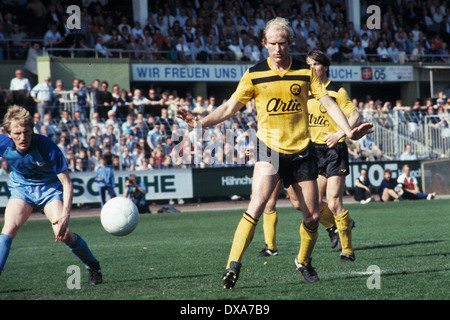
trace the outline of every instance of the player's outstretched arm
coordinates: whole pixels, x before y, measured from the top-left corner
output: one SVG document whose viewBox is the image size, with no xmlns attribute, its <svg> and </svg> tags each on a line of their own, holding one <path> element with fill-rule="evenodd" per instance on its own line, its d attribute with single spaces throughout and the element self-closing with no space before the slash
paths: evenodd
<svg viewBox="0 0 450 320">
<path fill-rule="evenodd" d="M 356 128 L 352 129 L 347 119 L 342 111 L 339 107 L 329 95 L 325 95 L 319 99 L 320 103 L 325 107 L 328 113 L 336 123 L 344 132 L 349 138 L 353 140 L 357 140 L 367 134 L 371 132 L 373 125 L 368 123 L 362 124 Z"/>
<path fill-rule="evenodd" d="M 326 139 L 325 137 L 324 141 L 330 149 L 331 148 L 337 144 L 341 138 L 343 138 L 345 135 L 344 131 L 341 128 L 339 131 L 334 133 L 325 132 L 323 132 L 327 134 Z M 361 121 L 359 113 L 356 109 L 347 116 L 349 124 L 351 128 L 355 128 L 361 124 Z"/>
<path fill-rule="evenodd" d="M 228 99 L 228 100 L 213 111 L 204 118 L 200 120 L 196 117 L 188 110 L 182 109 L 177 110 L 177 117 L 184 121 L 193 128 L 197 128 L 208 127 L 213 126 L 222 122 L 230 118 L 245 105 L 233 98 Z"/>
</svg>

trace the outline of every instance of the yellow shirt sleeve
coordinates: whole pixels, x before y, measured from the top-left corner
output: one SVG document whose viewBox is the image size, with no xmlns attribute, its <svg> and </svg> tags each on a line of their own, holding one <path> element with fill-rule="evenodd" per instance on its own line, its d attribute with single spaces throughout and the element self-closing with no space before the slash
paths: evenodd
<svg viewBox="0 0 450 320">
<path fill-rule="evenodd" d="M 245 104 L 253 98 L 255 94 L 255 88 L 251 80 L 250 74 L 248 69 L 244 74 L 240 81 L 236 90 L 232 95 L 232 99 L 233 98 L 245 105 Z"/>
<path fill-rule="evenodd" d="M 346 91 L 343 87 L 341 87 L 338 92 L 336 99 L 336 102 L 343 112 L 345 116 L 347 116 L 351 113 L 356 110 L 356 108 L 350 99 Z"/>
<path fill-rule="evenodd" d="M 325 86 L 321 80 L 317 75 L 315 71 L 311 69 L 311 77 L 310 83 L 311 81 L 310 88 L 311 92 L 315 98 L 316 99 L 318 100 L 329 93 L 327 91 L 325 87 Z"/>
</svg>

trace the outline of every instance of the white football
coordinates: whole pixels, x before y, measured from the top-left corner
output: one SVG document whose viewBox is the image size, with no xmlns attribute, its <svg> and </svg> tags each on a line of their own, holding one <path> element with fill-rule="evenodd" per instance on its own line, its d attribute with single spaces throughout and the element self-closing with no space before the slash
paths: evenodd
<svg viewBox="0 0 450 320">
<path fill-rule="evenodd" d="M 117 236 L 124 236 L 130 234 L 136 227 L 138 223 L 139 217 L 139 212 L 136 206 L 130 199 L 123 197 L 116 197 L 107 201 L 103 207 L 101 211 L 101 223 L 105 230 L 112 235 Z"/>
</svg>

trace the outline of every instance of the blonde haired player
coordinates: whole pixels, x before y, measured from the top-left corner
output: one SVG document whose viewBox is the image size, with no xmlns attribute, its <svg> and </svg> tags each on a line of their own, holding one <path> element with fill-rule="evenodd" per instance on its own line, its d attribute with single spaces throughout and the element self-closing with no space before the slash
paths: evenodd
<svg viewBox="0 0 450 320">
<path fill-rule="evenodd" d="M 355 257 L 352 245 L 352 232 L 353 222 L 343 204 L 343 196 L 345 188 L 345 178 L 349 173 L 348 150 L 345 141 L 345 133 L 339 127 L 321 104 L 311 95 L 308 100 L 309 126 L 311 138 L 318 160 L 319 174 L 317 179 L 319 192 L 320 208 L 320 221 L 329 231 L 333 247 L 337 246 L 337 241 L 332 241 L 340 239 L 341 245 L 341 252 L 339 261 L 354 261 Z M 324 84 L 330 96 L 334 99 L 348 119 L 349 123 L 352 128 L 361 124 L 360 115 L 349 98 L 345 89 L 328 79 L 330 62 L 329 58 L 322 52 L 318 50 L 314 50 L 309 53 L 306 62 L 310 65 Z M 273 256 L 278 254 L 276 243 L 276 227 L 278 216 L 276 209 L 276 202 L 282 186 L 279 182 L 267 204 L 264 213 L 263 227 L 266 246 L 258 256 Z M 292 189 L 288 187 L 287 191 L 290 200 L 296 209 L 301 210 L 298 199 Z M 326 194 L 326 202 L 322 201 L 324 194 Z M 335 237 L 336 228 L 340 237 Z"/>
<path fill-rule="evenodd" d="M 184 109 L 178 110 L 178 117 L 194 128 L 206 128 L 227 120 L 243 107 L 250 99 L 255 98 L 258 119 L 257 144 L 257 160 L 254 166 L 252 185 L 252 197 L 246 211 L 238 224 L 233 240 L 226 268 L 222 276 L 223 288 L 232 289 L 239 277 L 242 257 L 253 238 L 258 220 L 262 214 L 266 203 L 279 180 L 283 180 L 286 187 L 291 185 L 300 201 L 303 217 L 300 229 L 301 244 L 296 260 L 297 267 L 307 282 L 318 281 L 318 276 L 311 264 L 311 256 L 317 237 L 317 230 L 319 218 L 319 205 L 317 181 L 317 161 L 310 143 L 307 103 L 309 91 L 324 105 L 328 112 L 343 130 L 345 134 L 353 139 L 359 139 L 371 130 L 372 124 L 362 125 L 352 130 L 344 114 L 328 94 L 323 84 L 312 69 L 307 65 L 290 57 L 289 48 L 292 42 L 293 33 L 288 20 L 280 17 L 268 21 L 263 34 L 263 45 L 268 49 L 269 58 L 259 63 L 247 70 L 240 81 L 236 90 L 230 98 L 207 116 L 200 120 Z"/>
<path fill-rule="evenodd" d="M 27 221 L 35 207 L 40 208 L 52 224 L 56 242 L 60 241 L 66 244 L 70 249 L 86 266 L 89 272 L 89 284 L 96 285 L 102 283 L 102 276 L 99 262 L 93 255 L 84 239 L 80 236 L 70 231 L 68 226 L 69 222 L 73 193 L 72 183 L 68 172 L 66 159 L 56 144 L 51 140 L 43 135 L 33 134 L 34 122 L 29 112 L 22 107 L 14 106 L 9 108 L 4 118 L 3 124 L 6 134 L 0 134 L 0 156 L 11 165 L 12 171 L 10 175 L 9 188 L 11 194 L 5 211 L 4 224 L 0 237 L 0 274 L 3 269 L 10 251 L 11 244 L 21 226 Z"/>
</svg>

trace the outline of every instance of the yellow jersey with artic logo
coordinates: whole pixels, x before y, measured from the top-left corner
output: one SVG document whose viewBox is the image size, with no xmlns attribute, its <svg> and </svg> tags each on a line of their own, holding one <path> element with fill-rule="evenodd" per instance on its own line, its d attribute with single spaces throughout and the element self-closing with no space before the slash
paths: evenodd
<svg viewBox="0 0 450 320">
<path fill-rule="evenodd" d="M 309 129 L 312 142 L 319 144 L 325 144 L 324 140 L 327 136 L 324 132 L 334 133 L 338 132 L 340 128 L 329 115 L 326 110 L 325 107 L 310 94 L 307 106 L 308 106 L 309 120 Z M 337 104 L 345 115 L 347 116 L 356 109 L 354 105 L 349 98 L 345 89 L 337 84 L 329 80 L 325 85 L 328 94 Z M 345 141 L 345 136 L 338 141 L 341 142 Z"/>
<path fill-rule="evenodd" d="M 325 87 L 315 72 L 305 63 L 291 58 L 289 67 L 284 72 L 280 72 L 272 67 L 268 58 L 247 70 L 240 81 L 237 88 L 232 97 L 245 105 L 250 99 L 255 98 L 258 123 L 257 137 L 270 148 L 280 153 L 289 154 L 299 153 L 306 149 L 310 141 L 310 137 L 308 129 L 308 97 L 310 92 L 317 100 L 327 94 Z"/>
</svg>

